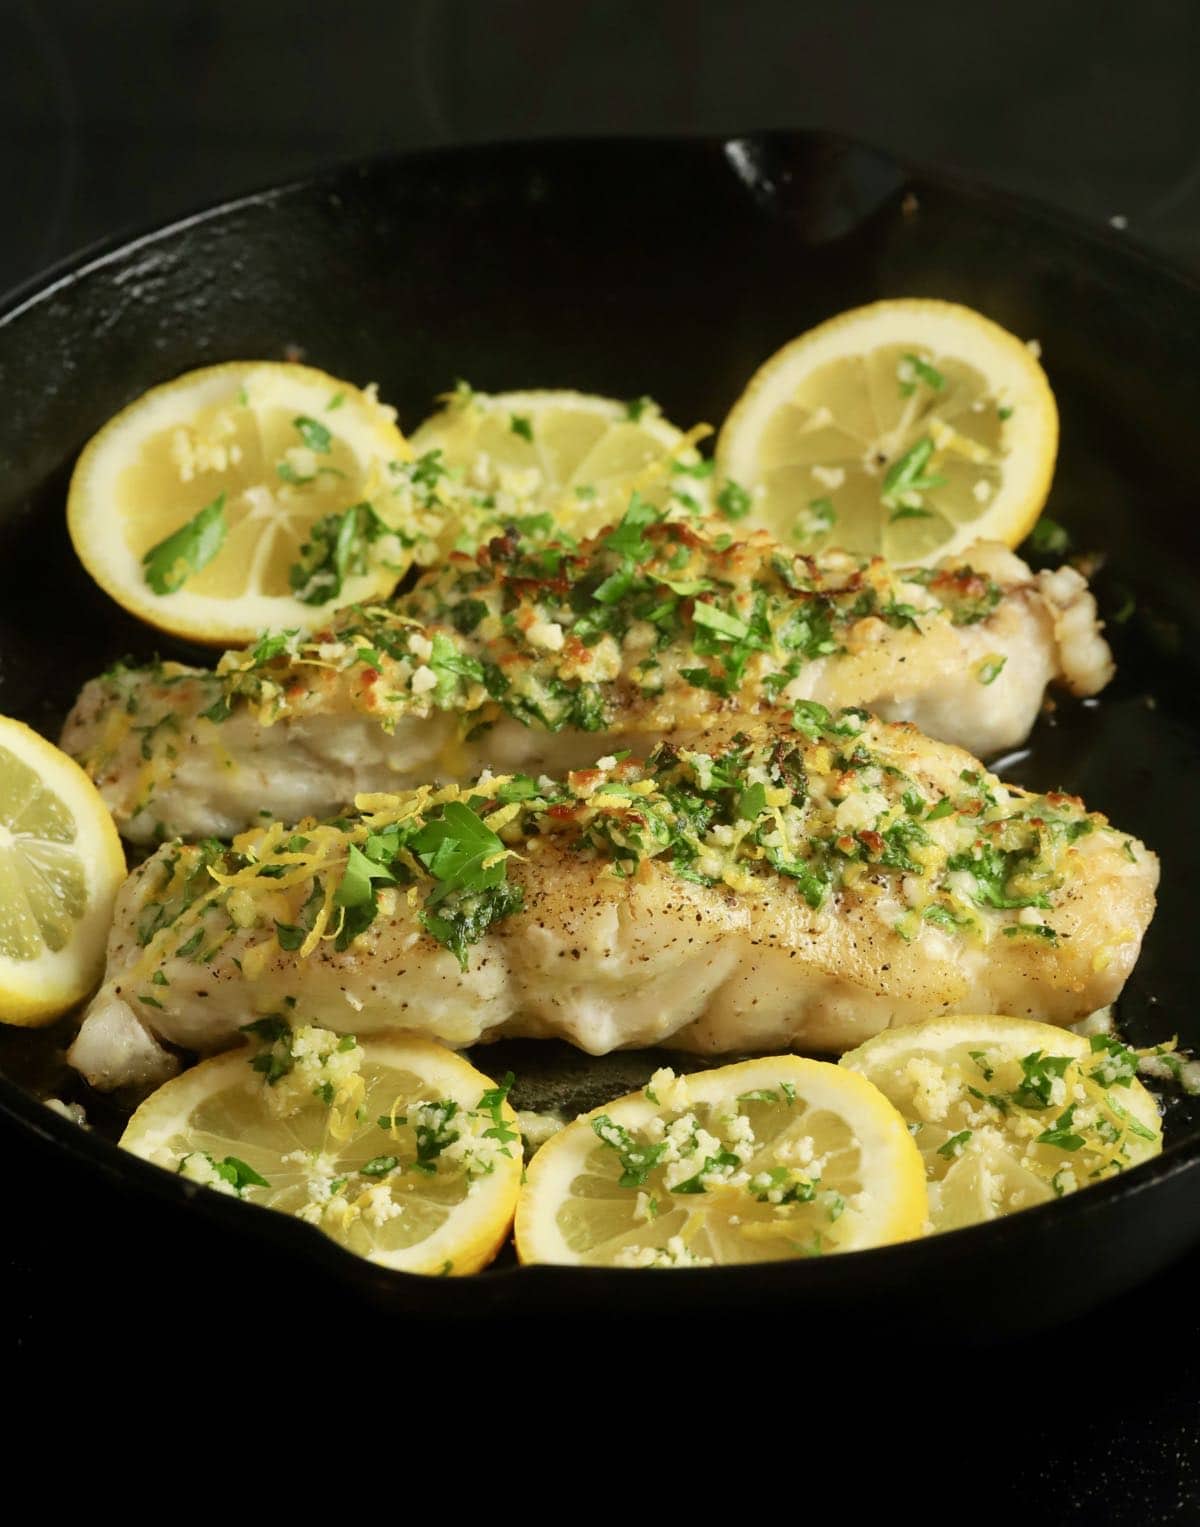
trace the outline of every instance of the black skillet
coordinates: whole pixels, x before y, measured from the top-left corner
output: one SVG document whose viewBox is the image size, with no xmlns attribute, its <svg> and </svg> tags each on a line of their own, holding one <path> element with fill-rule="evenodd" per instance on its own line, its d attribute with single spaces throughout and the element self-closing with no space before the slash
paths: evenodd
<svg viewBox="0 0 1200 1527">
<path fill-rule="evenodd" d="M 616 396 L 652 393 L 675 421 L 720 420 L 758 363 L 783 342 L 836 311 L 884 296 L 921 295 L 964 301 L 1041 344 L 1062 412 L 1062 451 L 1048 512 L 1105 561 L 1096 580 L 1121 669 L 1098 706 L 1059 706 L 1009 773 L 1024 784 L 1073 790 L 1163 853 L 1161 908 L 1120 1008 L 1124 1030 L 1139 1044 L 1170 1037 L 1200 1048 L 1193 980 L 1200 815 L 1200 722 L 1195 715 L 1200 558 L 1197 534 L 1200 287 L 1155 259 L 1039 207 L 912 170 L 876 152 L 820 134 L 773 134 L 729 140 L 585 142 L 461 149 L 372 164 L 246 199 L 63 267 L 14 298 L 0 314 L 0 708 L 53 736 L 81 681 L 126 652 L 148 657 L 159 643 L 92 586 L 74 559 L 64 529 L 64 493 L 75 454 L 98 425 L 147 387 L 206 362 L 294 354 L 355 381 L 375 380 L 410 427 L 457 376 L 487 390 L 560 385 Z M 441 1281 L 381 1273 L 298 1222 L 205 1193 L 116 1150 L 117 1112 L 81 1091 L 97 1130 L 81 1132 L 35 1100 L 64 1086 L 61 1028 L 41 1033 L 0 1032 L 0 1113 L 44 1142 L 45 1179 L 132 1197 L 149 1243 L 184 1234 L 193 1256 L 308 1277 L 400 1312 L 683 1311 L 781 1306 L 900 1329 L 928 1320 L 969 1334 L 1027 1329 L 1085 1309 L 1151 1275 L 1200 1238 L 1200 1103 L 1169 1098 L 1165 1154 L 1117 1180 L 999 1222 L 909 1245 L 826 1260 L 660 1275 L 502 1265 L 475 1280 Z M 564 1099 L 586 1108 L 643 1080 L 655 1059 L 642 1052 L 591 1062 L 562 1047 L 509 1044 L 480 1058 L 487 1069 L 512 1065 L 526 1106 Z"/>
</svg>

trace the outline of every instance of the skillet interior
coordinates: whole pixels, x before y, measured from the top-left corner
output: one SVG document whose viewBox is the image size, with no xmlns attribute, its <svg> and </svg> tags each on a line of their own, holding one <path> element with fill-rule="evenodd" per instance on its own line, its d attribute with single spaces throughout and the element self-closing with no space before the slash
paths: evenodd
<svg viewBox="0 0 1200 1527">
<path fill-rule="evenodd" d="M 1111 630 L 1121 672 L 1098 706 L 1065 705 L 1038 725 L 1031 754 L 1008 772 L 1023 785 L 1074 790 L 1165 855 L 1160 910 L 1120 1010 L 1125 1031 L 1138 1043 L 1170 1037 L 1200 1049 L 1200 1019 L 1191 1000 L 1189 935 L 1200 909 L 1192 866 L 1200 806 L 1188 787 L 1200 761 L 1200 727 L 1195 718 L 1199 551 L 1192 513 L 1200 479 L 1191 433 L 1200 408 L 1192 340 L 1200 319 L 1200 289 L 1150 259 L 1037 208 L 914 173 L 874 152 L 820 135 L 791 133 L 726 141 L 581 143 L 458 150 L 380 163 L 245 200 L 71 267 L 12 303 L 0 323 L 0 704 L 53 736 L 81 681 L 122 654 L 193 657 L 187 648 L 159 643 L 90 584 L 70 551 L 61 513 L 69 471 L 81 444 L 106 418 L 148 386 L 196 365 L 293 349 L 333 373 L 376 382 L 410 427 L 457 375 L 487 389 L 560 384 L 619 396 L 648 390 L 678 422 L 719 421 L 757 364 L 779 344 L 830 313 L 880 296 L 927 295 L 965 301 L 1042 344 L 1062 413 L 1063 445 L 1049 512 L 1108 558 L 1096 586 L 1110 616 L 1134 597 L 1133 617 Z M 815 1264 L 720 1270 L 669 1280 L 548 1269 L 503 1271 L 453 1287 L 377 1274 L 295 1223 L 201 1194 L 202 1209 L 401 1308 L 509 1309 L 614 1300 L 623 1305 L 723 1304 L 778 1289 L 851 1309 L 884 1284 L 932 1310 L 970 1295 L 973 1316 L 1020 1324 L 1077 1309 L 1146 1275 L 1200 1235 L 1200 1207 L 1192 1204 L 1200 1162 L 1200 1100 L 1171 1100 L 1163 1159 L 1069 1201 L 931 1242 Z M 0 1031 L 0 1109 L 116 1180 L 182 1203 L 187 1188 L 48 1116 L 30 1097 L 61 1086 L 61 1032 Z M 530 1107 L 561 1097 L 584 1108 L 640 1082 L 658 1060 L 643 1052 L 591 1062 L 562 1047 L 508 1044 L 479 1054 L 486 1069 L 513 1066 Z M 120 1128 L 114 1108 L 86 1098 L 101 1134 Z"/>
</svg>

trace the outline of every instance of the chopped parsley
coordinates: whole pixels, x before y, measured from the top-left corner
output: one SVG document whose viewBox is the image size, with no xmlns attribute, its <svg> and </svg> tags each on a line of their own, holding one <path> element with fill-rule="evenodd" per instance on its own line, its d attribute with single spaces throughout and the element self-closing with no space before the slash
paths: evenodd
<svg viewBox="0 0 1200 1527">
<path fill-rule="evenodd" d="M 665 1144 L 639 1144 L 627 1129 L 613 1121 L 606 1113 L 592 1120 L 591 1127 L 601 1143 L 617 1153 L 622 1170 L 617 1184 L 624 1188 L 641 1188 L 664 1153 Z"/>
<path fill-rule="evenodd" d="M 232 1186 L 239 1195 L 243 1194 L 246 1188 L 252 1186 L 269 1187 L 268 1180 L 240 1158 L 230 1155 L 219 1162 L 214 1160 L 212 1164 L 217 1174 Z"/>
<path fill-rule="evenodd" d="M 217 1177 L 229 1185 L 239 1197 L 244 1196 L 245 1190 L 250 1186 L 269 1187 L 268 1180 L 240 1158 L 230 1155 L 218 1161 L 206 1152 L 198 1153 L 209 1165 Z M 190 1157 L 185 1155 L 178 1164 L 177 1172 L 185 1173 Z"/>
<path fill-rule="evenodd" d="M 1061 556 L 1069 550 L 1071 543 L 1070 535 L 1064 527 L 1048 517 L 1042 516 L 1034 526 L 1028 538 L 1028 545 L 1036 554 Z"/>
<path fill-rule="evenodd" d="M 830 711 L 823 705 L 813 700 L 799 700 L 793 705 L 792 720 L 793 727 L 815 742 L 832 726 L 832 717 Z"/>
<path fill-rule="evenodd" d="M 446 803 L 438 815 L 368 838 L 363 848 L 349 844 L 346 865 L 333 902 L 344 914 L 335 947 L 344 949 L 375 920 L 378 909 L 378 885 L 412 880 L 409 864 L 414 856 L 434 882 L 419 917 L 425 930 L 454 953 L 462 968 L 466 969 L 469 947 L 480 939 L 492 923 L 521 907 L 522 891 L 506 883 L 507 849 L 466 803 L 455 801 Z"/>
<path fill-rule="evenodd" d="M 373 882 L 378 879 L 390 883 L 395 878 L 387 866 L 371 861 L 357 846 L 350 844 L 348 850 L 348 861 L 334 898 L 334 905 L 343 908 L 356 908 L 372 900 L 374 895 Z"/>
<path fill-rule="evenodd" d="M 945 388 L 946 380 L 943 374 L 929 363 L 923 360 L 914 353 L 905 353 L 900 369 L 900 395 L 907 398 L 915 392 L 917 381 L 924 382 L 931 390 L 940 391 Z"/>
<path fill-rule="evenodd" d="M 994 654 L 989 654 L 978 665 L 975 671 L 978 682 L 988 687 L 997 679 L 1004 668 L 1007 660 L 1006 655 Z"/>
<path fill-rule="evenodd" d="M 1022 1080 L 1012 1095 L 1013 1101 L 1021 1106 L 1034 1109 L 1042 1109 L 1050 1107 L 1055 1080 L 1063 1078 L 1071 1063 L 1071 1056 L 1048 1056 L 1039 1049 L 1021 1059 Z"/>
<path fill-rule="evenodd" d="M 325 604 L 341 595 L 347 578 L 364 575 L 372 564 L 374 544 L 392 533 L 370 504 L 364 501 L 351 506 L 344 511 L 325 515 L 311 527 L 308 541 L 301 547 L 300 560 L 289 568 L 289 580 L 296 598 L 303 603 L 313 605 Z"/>
<path fill-rule="evenodd" d="M 294 952 L 302 946 L 312 929 L 317 915 L 324 901 L 324 888 L 320 878 L 315 876 L 310 894 L 301 910 L 298 924 L 288 924 L 275 920 L 274 925 L 277 939 L 282 949 L 289 952 Z"/>
<path fill-rule="evenodd" d="M 265 1047 L 250 1058 L 251 1068 L 262 1075 L 267 1085 L 274 1086 L 294 1069 L 295 1059 L 292 1050 L 292 1027 L 278 1015 L 269 1015 L 241 1026 L 239 1030 L 260 1040 Z"/>
<path fill-rule="evenodd" d="M 292 651 L 292 643 L 300 634 L 298 627 L 273 633 L 269 632 L 263 634 L 251 651 L 251 664 L 256 667 L 268 664 L 276 658 Z"/>
<path fill-rule="evenodd" d="M 1081 1149 L 1085 1143 L 1084 1137 L 1073 1130 L 1074 1115 L 1077 1105 L 1072 1104 L 1061 1114 L 1052 1127 L 1044 1131 L 1036 1137 L 1036 1143 L 1050 1145 L 1068 1151 L 1075 1151 Z"/>
<path fill-rule="evenodd" d="M 201 711 L 201 716 L 217 724 L 223 723 L 232 713 L 232 702 L 230 697 L 222 694 L 211 706 Z"/>
<path fill-rule="evenodd" d="M 741 1164 L 740 1158 L 731 1152 L 722 1149 L 714 1155 L 706 1158 L 702 1166 L 693 1176 L 675 1184 L 670 1190 L 673 1194 L 688 1195 L 705 1193 L 707 1189 L 704 1180 L 707 1175 L 717 1172 L 724 1168 L 737 1169 Z"/>
<path fill-rule="evenodd" d="M 330 454 L 332 447 L 332 437 L 329 429 L 318 421 L 307 416 L 297 416 L 292 423 L 301 436 L 306 446 L 317 454 Z"/>
<path fill-rule="evenodd" d="M 425 929 L 454 952 L 462 968 L 466 968 L 468 947 L 482 937 L 491 923 L 517 909 L 522 903 L 522 891 L 506 883 L 507 850 L 497 835 L 483 823 L 471 808 L 461 802 L 447 802 L 440 817 L 430 821 L 411 839 L 410 848 L 438 884 L 427 898 L 421 920 Z"/>
<path fill-rule="evenodd" d="M 716 503 L 721 513 L 727 518 L 735 521 L 745 518 L 753 506 L 752 496 L 744 487 L 732 479 L 727 479 L 722 485 L 716 496 Z"/>
<path fill-rule="evenodd" d="M 1130 1087 L 1138 1072 L 1138 1055 L 1115 1038 L 1105 1035 L 1098 1034 L 1090 1036 L 1090 1052 L 1100 1058 L 1091 1068 L 1088 1074 L 1104 1087 Z"/>
<path fill-rule="evenodd" d="M 935 449 L 933 439 L 927 435 L 917 442 L 892 463 L 884 477 L 880 499 L 886 508 L 921 507 L 911 502 L 925 491 L 945 485 L 947 478 L 936 474 L 925 475 L 925 469 Z"/>
<path fill-rule="evenodd" d="M 421 1105 L 416 1112 L 415 1134 L 417 1149 L 415 1168 L 430 1176 L 436 1171 L 436 1162 L 447 1148 L 459 1139 L 461 1131 L 452 1124 L 459 1111 L 457 1102 L 452 1099 L 445 1099 Z"/>
<path fill-rule="evenodd" d="M 1030 939 L 1039 940 L 1052 944 L 1058 944 L 1058 935 L 1054 928 L 1046 924 L 1016 924 L 1007 926 L 1002 929 L 1003 936 L 1010 939 Z"/>
<path fill-rule="evenodd" d="M 972 848 L 948 857 L 947 868 L 952 871 L 967 871 L 973 877 L 975 888 L 972 898 L 978 906 L 996 909 L 1016 909 L 1025 907 L 1046 908 L 1051 904 L 1045 891 L 1029 888 L 1022 890 L 1024 873 L 1028 870 L 1037 854 L 1037 845 L 1003 850 L 994 843 L 980 840 Z"/>
<path fill-rule="evenodd" d="M 195 960 L 201 948 L 204 938 L 204 928 L 196 928 L 193 934 L 176 949 L 176 958 Z"/>
<path fill-rule="evenodd" d="M 226 495 L 222 492 L 184 525 L 147 551 L 142 558 L 145 581 L 156 594 L 163 596 L 178 591 L 190 576 L 202 570 L 214 559 L 224 544 L 228 529 L 225 514 Z"/>
<path fill-rule="evenodd" d="M 837 516 L 833 500 L 828 495 L 810 499 L 807 509 L 798 518 L 793 532 L 796 539 L 802 542 L 810 541 L 829 532 L 836 524 Z"/>
<path fill-rule="evenodd" d="M 718 637 L 731 641 L 745 641 L 751 634 L 750 626 L 740 617 L 722 610 L 716 606 L 705 602 L 699 602 L 694 606 L 693 618 L 696 625 L 714 632 Z"/>
<path fill-rule="evenodd" d="M 769 1202 L 776 1205 L 811 1203 L 816 1196 L 818 1183 L 798 1177 L 792 1168 L 785 1166 L 775 1166 L 755 1173 L 750 1182 L 750 1187 L 757 1202 Z M 734 1156 L 733 1161 L 738 1164 L 738 1158 Z"/>
<path fill-rule="evenodd" d="M 399 1164 L 399 1159 L 394 1155 L 379 1155 L 371 1159 L 358 1169 L 360 1174 L 367 1177 L 376 1178 L 382 1178 L 396 1169 Z"/>
<path fill-rule="evenodd" d="M 690 476 L 695 479 L 704 479 L 712 476 L 716 464 L 710 459 L 700 459 L 690 464 L 679 460 L 673 460 L 671 464 L 671 470 L 674 474 Z"/>
<path fill-rule="evenodd" d="M 514 1074 L 509 1070 L 499 1085 L 484 1091 L 476 1106 L 476 1112 L 491 1117 L 491 1126 L 483 1131 L 483 1138 L 496 1139 L 501 1155 L 512 1157 L 507 1145 L 520 1139 L 518 1133 L 508 1128 L 503 1115 L 503 1109 L 514 1082 Z"/>
</svg>

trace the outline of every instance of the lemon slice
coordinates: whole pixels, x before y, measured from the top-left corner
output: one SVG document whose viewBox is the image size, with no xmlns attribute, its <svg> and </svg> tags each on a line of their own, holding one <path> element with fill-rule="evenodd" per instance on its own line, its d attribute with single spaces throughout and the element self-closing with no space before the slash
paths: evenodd
<svg viewBox="0 0 1200 1527">
<path fill-rule="evenodd" d="M 516 1214 L 516 1244 L 521 1261 L 633 1267 L 670 1267 L 772 1261 L 869 1247 L 920 1235 L 928 1210 L 920 1157 L 899 1115 L 876 1089 L 831 1064 L 785 1055 L 743 1062 L 684 1077 L 659 1070 L 645 1089 L 583 1116 L 551 1138 L 532 1159 Z"/>
<path fill-rule="evenodd" d="M 160 1087 L 134 1112 L 119 1143 L 134 1154 L 210 1187 L 306 1220 L 358 1255 L 392 1269 L 457 1276 L 477 1271 L 492 1260 L 509 1233 L 522 1171 L 522 1146 L 504 1084 L 499 1087 L 453 1052 L 420 1039 L 376 1037 L 362 1042 L 315 1027 L 293 1027 L 274 1016 L 250 1025 L 260 1043 L 203 1062 Z"/>
<path fill-rule="evenodd" d="M 52 1021 L 89 993 L 101 974 L 115 895 L 125 875 L 124 855 L 112 819 L 94 785 L 75 762 L 21 722 L 0 716 L 0 1021 L 33 1026 Z"/>
<path fill-rule="evenodd" d="M 68 497 L 68 527 L 76 551 L 92 577 L 128 611 L 177 636 L 224 646 L 245 643 L 266 627 L 312 627 L 335 605 L 385 597 L 409 563 L 402 541 L 375 511 L 386 512 L 389 462 L 409 452 L 390 411 L 369 394 L 316 370 L 291 363 L 237 362 L 194 371 L 144 394 L 109 422 L 86 446 L 74 470 Z"/>
<path fill-rule="evenodd" d="M 1042 1023 L 1000 1016 L 954 1016 L 887 1030 L 843 1057 L 840 1064 L 869 1079 L 891 1100 L 908 1122 L 926 1165 L 933 1228 L 945 1230 L 997 1217 L 1072 1192 L 1161 1152 L 1161 1121 L 1154 1098 L 1136 1078 L 1137 1056 L 1108 1035 L 1085 1037 Z"/>
<path fill-rule="evenodd" d="M 980 537 L 1016 546 L 1034 525 L 1050 487 L 1057 452 L 1058 420 L 1054 397 L 1033 349 L 981 314 L 960 305 L 932 300 L 899 298 L 852 310 L 823 323 L 785 346 L 761 366 L 723 424 L 717 447 L 717 472 L 748 493 L 749 523 L 768 527 L 779 539 L 809 551 L 832 545 L 902 563 L 924 562 L 962 550 Z"/>
<path fill-rule="evenodd" d="M 628 403 L 561 389 L 485 394 L 462 386 L 444 408 L 420 425 L 410 440 L 417 454 L 440 450 L 442 463 L 461 478 L 462 520 L 458 527 L 458 549 L 468 549 L 508 521 L 549 514 L 557 528 L 579 538 L 620 521 L 634 489 L 661 508 L 676 494 L 684 494 L 684 506 L 699 514 L 707 505 L 706 467 L 690 444 L 703 430 L 687 435 L 667 421 L 649 398 Z"/>
</svg>

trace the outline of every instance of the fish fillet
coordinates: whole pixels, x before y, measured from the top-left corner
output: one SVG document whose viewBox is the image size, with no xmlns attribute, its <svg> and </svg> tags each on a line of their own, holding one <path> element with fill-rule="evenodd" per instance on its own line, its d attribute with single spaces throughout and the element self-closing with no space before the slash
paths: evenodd
<svg viewBox="0 0 1200 1527">
<path fill-rule="evenodd" d="M 643 757 L 663 736 L 690 743 L 732 712 L 755 714 L 814 699 L 832 708 L 855 704 L 990 757 L 1025 740 L 1052 680 L 1081 695 L 1097 692 L 1114 671 L 1085 581 L 1069 567 L 1037 575 L 1002 546 L 980 543 L 964 559 L 939 568 L 899 571 L 834 552 L 812 559 L 782 548 L 761 531 L 744 540 L 655 518 L 657 511 L 638 499 L 617 529 L 573 551 L 499 537 L 475 557 L 456 556 L 387 607 L 345 610 L 315 634 L 275 634 L 247 651 L 226 653 L 215 673 L 173 663 L 115 670 L 85 686 L 66 724 L 61 744 L 93 777 L 124 835 L 138 843 L 235 834 L 266 815 L 287 820 L 334 814 L 363 792 L 412 788 L 432 780 L 468 780 L 484 769 L 559 773 L 628 747 Z"/>
<path fill-rule="evenodd" d="M 593 1055 L 628 1046 L 663 1045 L 704 1053 L 850 1048 L 885 1027 L 940 1013 L 998 1011 L 1067 1024 L 1114 1000 L 1132 968 L 1153 910 L 1158 869 L 1155 855 L 1067 795 L 1036 796 L 1003 784 L 963 751 L 851 709 L 832 715 L 815 703 L 798 709 L 799 729 L 733 721 L 712 729 L 704 751 L 661 746 L 646 763 L 609 758 L 560 780 L 485 775 L 476 785 L 361 797 L 352 815 L 331 825 L 260 825 L 233 844 L 164 845 L 131 876 L 119 898 L 103 988 L 90 1006 L 69 1059 L 98 1088 L 159 1079 L 177 1064 L 166 1045 L 207 1053 L 236 1043 L 242 1026 L 270 1012 L 360 1035 L 402 1028 L 462 1047 L 504 1035 L 561 1037 Z"/>
</svg>

